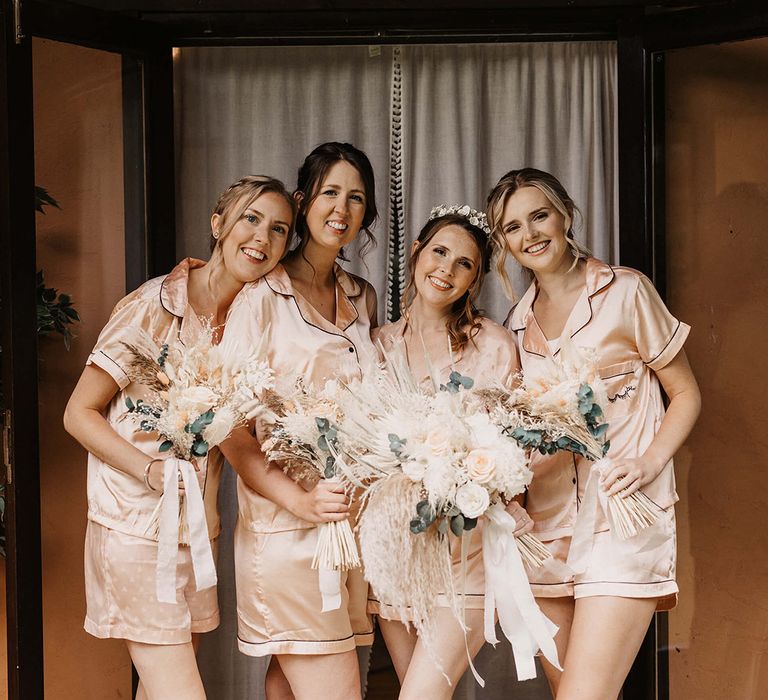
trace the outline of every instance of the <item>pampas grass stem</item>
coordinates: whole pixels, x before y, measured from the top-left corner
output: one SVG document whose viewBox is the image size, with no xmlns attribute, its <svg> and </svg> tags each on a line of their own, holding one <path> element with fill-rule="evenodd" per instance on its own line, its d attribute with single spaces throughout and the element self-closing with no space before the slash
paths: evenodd
<svg viewBox="0 0 768 700">
<path fill-rule="evenodd" d="M 656 504 L 641 491 L 636 491 L 628 496 L 624 496 L 620 493 L 608 497 L 608 506 L 610 513 L 610 517 L 614 527 L 614 533 L 622 540 L 626 540 L 636 535 L 642 530 L 654 524 L 658 517 Z"/>
<path fill-rule="evenodd" d="M 530 567 L 535 569 L 543 565 L 549 559 L 553 556 L 549 549 L 547 549 L 539 539 L 530 533 L 527 533 L 515 539 L 518 549 L 524 562 Z"/>
<path fill-rule="evenodd" d="M 318 541 L 312 563 L 312 569 L 338 570 L 345 571 L 361 566 L 354 535 L 348 519 L 347 520 L 323 523 L 318 526 Z"/>
</svg>

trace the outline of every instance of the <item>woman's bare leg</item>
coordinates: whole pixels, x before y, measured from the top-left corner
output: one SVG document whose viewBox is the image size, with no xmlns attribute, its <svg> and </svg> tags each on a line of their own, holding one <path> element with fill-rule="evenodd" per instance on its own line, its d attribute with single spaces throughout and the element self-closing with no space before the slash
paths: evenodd
<svg viewBox="0 0 768 700">
<path fill-rule="evenodd" d="M 312 655 L 285 654 L 277 656 L 279 664 L 289 683 L 296 700 L 361 700 L 361 687 L 358 658 L 355 650 L 336 654 Z"/>
<path fill-rule="evenodd" d="M 473 659 L 484 643 L 483 610 L 466 610 L 467 633 L 466 644 L 464 633 L 450 609 L 441 607 L 436 613 L 435 655 L 440 661 L 443 670 L 439 669 L 434 659 L 420 639 L 416 644 L 404 680 L 401 684 L 400 700 L 450 700 L 457 684 L 469 666 L 469 660 L 467 654 L 467 645 Z"/>
<path fill-rule="evenodd" d="M 135 697 L 135 700 L 148 700 L 148 696 L 145 691 L 140 679 Z M 191 633 L 191 641 L 195 655 L 198 651 L 201 637 L 201 633 Z"/>
<path fill-rule="evenodd" d="M 295 700 L 291 687 L 281 667 L 277 657 L 273 656 L 270 661 L 267 671 L 265 681 L 265 688 L 266 700 Z"/>
<path fill-rule="evenodd" d="M 400 683 L 402 684 L 406 675 L 412 656 L 418 640 L 416 633 L 413 628 L 408 629 L 404 624 L 398 621 L 384 619 L 379 616 L 378 624 Z"/>
<path fill-rule="evenodd" d="M 175 645 L 159 645 L 127 641 L 128 650 L 141 680 L 138 698 L 145 700 L 166 700 L 170 698 L 177 700 L 205 700 L 205 693 L 198 669 L 192 642 Z"/>
<path fill-rule="evenodd" d="M 577 599 L 575 603 L 575 608 L 563 673 L 556 696 L 557 700 L 616 700 L 642 642 L 656 608 L 656 599 L 639 599 L 602 596 Z"/>
<path fill-rule="evenodd" d="M 574 611 L 574 597 L 561 597 L 559 598 L 535 598 L 542 612 L 559 628 L 555 638 L 559 661 L 562 668 L 566 657 Z M 562 672 L 550 664 L 543 656 L 540 660 L 552 694 L 553 698 L 557 696 Z"/>
</svg>

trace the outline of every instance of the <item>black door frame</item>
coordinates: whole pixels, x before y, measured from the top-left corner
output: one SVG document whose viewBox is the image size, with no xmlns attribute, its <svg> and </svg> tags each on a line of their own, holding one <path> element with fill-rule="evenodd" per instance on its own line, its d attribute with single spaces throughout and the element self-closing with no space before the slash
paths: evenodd
<svg viewBox="0 0 768 700">
<path fill-rule="evenodd" d="M 164 29 L 129 18 L 73 5 L 27 0 L 21 5 L 11 0 L 0 0 L 0 159 L 0 267 L 2 303 L 2 375 L 5 403 L 9 410 L 10 463 L 6 516 L 6 588 L 9 698 L 16 700 L 44 697 L 39 451 L 38 446 L 37 336 L 35 319 L 36 257 L 34 201 L 34 155 L 32 37 L 40 37 L 120 53 L 124 56 L 124 113 L 126 210 L 126 268 L 128 283 L 134 286 L 159 270 L 168 270 L 175 257 L 172 74 L 170 44 Z"/>
</svg>

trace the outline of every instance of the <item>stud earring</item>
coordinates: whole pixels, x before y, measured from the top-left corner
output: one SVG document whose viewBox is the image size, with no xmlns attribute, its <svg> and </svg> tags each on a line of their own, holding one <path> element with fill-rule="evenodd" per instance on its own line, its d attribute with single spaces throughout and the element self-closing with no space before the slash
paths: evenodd
<svg viewBox="0 0 768 700">
<path fill-rule="evenodd" d="M 218 240 L 218 239 L 220 235 L 220 230 L 218 229 L 216 229 L 212 234 L 214 238 Z"/>
</svg>

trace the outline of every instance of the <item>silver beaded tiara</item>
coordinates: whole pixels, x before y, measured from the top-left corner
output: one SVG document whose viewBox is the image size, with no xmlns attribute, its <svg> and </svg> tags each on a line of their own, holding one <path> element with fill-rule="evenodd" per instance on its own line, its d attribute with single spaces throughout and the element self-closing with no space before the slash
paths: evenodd
<svg viewBox="0 0 768 700">
<path fill-rule="evenodd" d="M 467 219 L 469 223 L 481 229 L 486 235 L 491 236 L 491 231 L 485 213 L 473 209 L 468 205 L 452 205 L 443 204 L 433 207 L 427 220 L 432 220 L 439 217 L 453 214 L 461 216 Z"/>
</svg>

